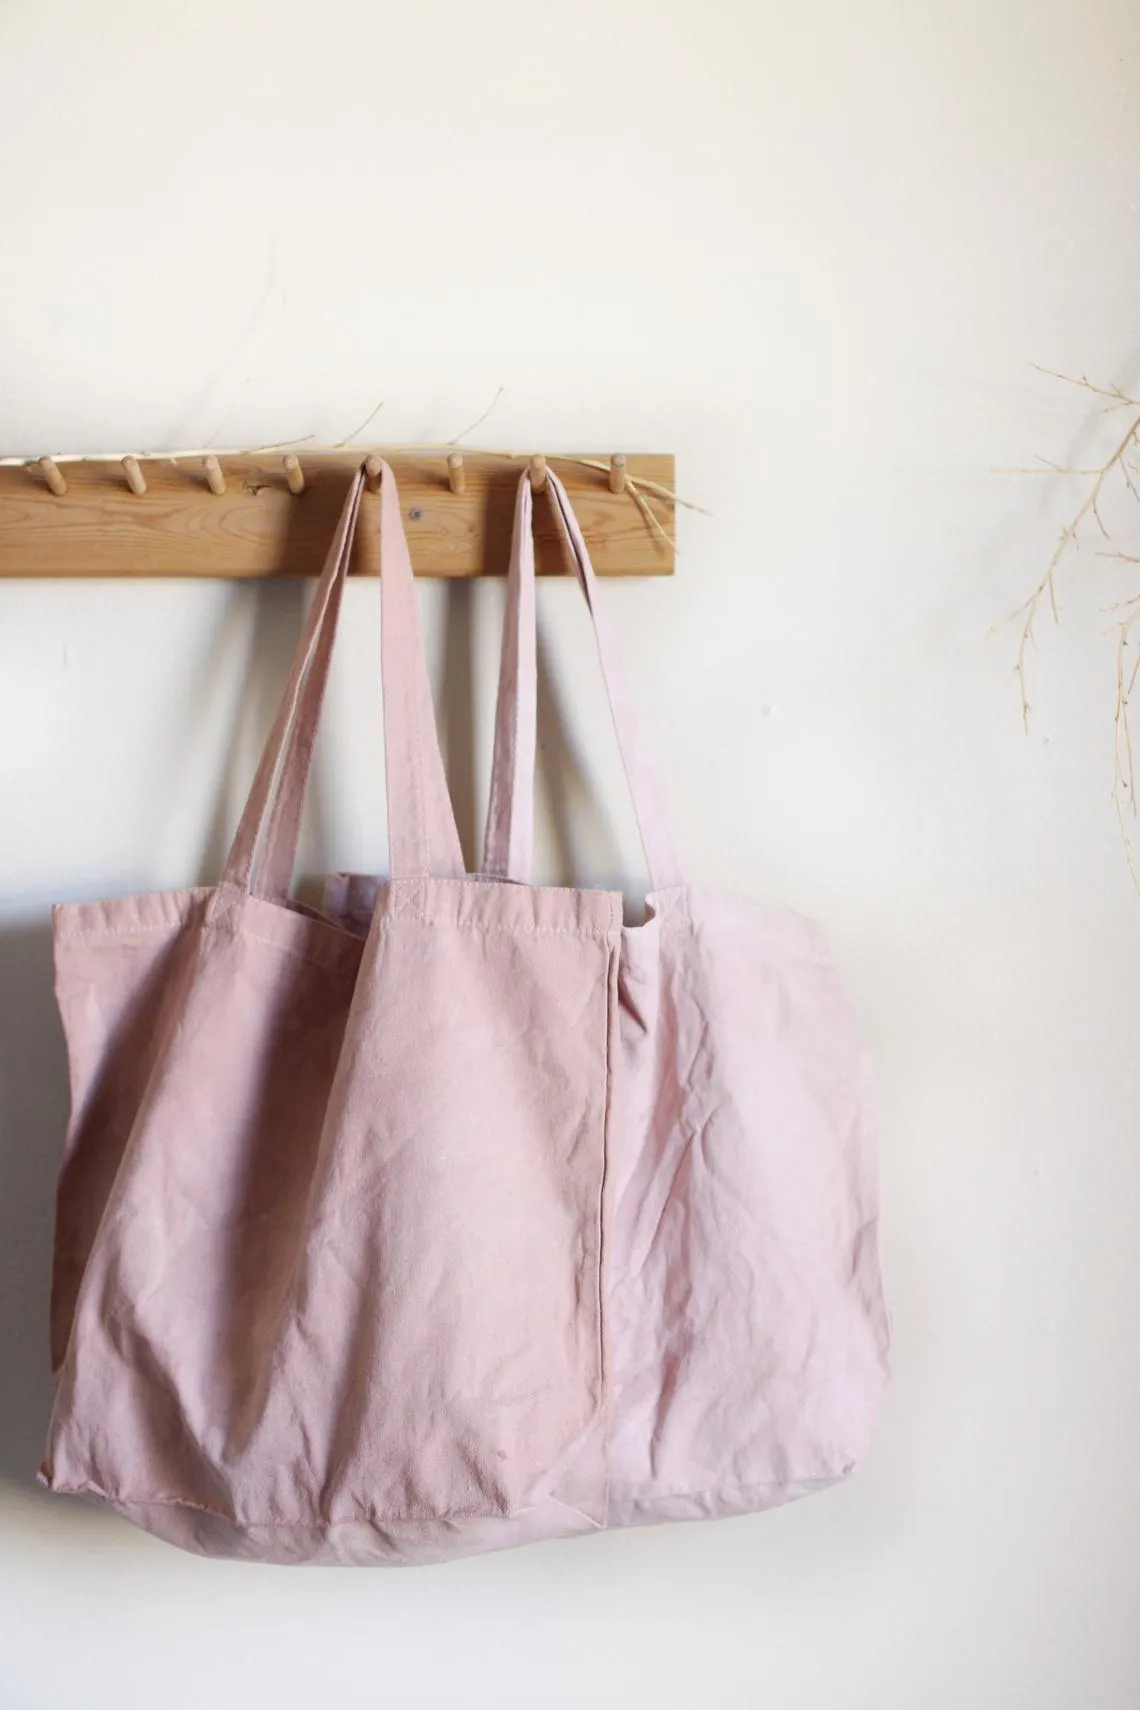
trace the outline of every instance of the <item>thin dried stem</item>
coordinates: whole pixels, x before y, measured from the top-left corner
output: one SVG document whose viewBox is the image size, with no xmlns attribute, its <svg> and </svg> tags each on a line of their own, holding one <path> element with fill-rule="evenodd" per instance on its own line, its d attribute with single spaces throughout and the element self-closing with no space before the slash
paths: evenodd
<svg viewBox="0 0 1140 1710">
<path fill-rule="evenodd" d="M 1026 690 L 1026 667 L 1028 651 L 1034 644 L 1037 615 L 1046 596 L 1056 619 L 1056 573 L 1068 549 L 1079 547 L 1081 527 L 1090 517 L 1104 540 L 1111 541 L 1111 532 L 1102 513 L 1101 502 L 1114 471 L 1118 471 L 1125 491 L 1140 503 L 1140 465 L 1134 455 L 1140 444 L 1140 414 L 1134 414 L 1124 435 L 1101 466 L 1095 469 L 1071 468 L 1050 464 L 1018 472 L 1082 477 L 1092 482 L 1076 511 L 1059 536 L 1045 571 L 1026 601 L 1012 616 L 1022 619 L 1016 667 L 1024 725 L 1028 728 L 1030 708 Z M 1108 608 L 1116 616 L 1114 746 L 1112 798 L 1129 872 L 1136 890 L 1140 894 L 1140 868 L 1132 840 L 1140 802 L 1136 773 L 1136 752 L 1132 724 L 1132 706 L 1140 676 L 1140 649 L 1136 645 L 1140 615 L 1140 592 L 1117 601 Z M 1032 363 L 1039 372 L 1106 401 L 1106 409 L 1140 411 L 1140 401 L 1116 385 L 1100 386 L 1083 374 L 1075 377 Z M 1119 550 L 1098 550 L 1095 555 L 1127 564 L 1140 564 L 1140 555 Z"/>
<path fill-rule="evenodd" d="M 1098 469 L 1091 467 L 1069 467 L 1053 463 L 1041 458 L 1038 464 L 1032 467 L 1000 467 L 989 470 L 989 474 L 999 476 L 1068 476 L 1083 477 L 1094 476 L 1099 473 Z"/>
<path fill-rule="evenodd" d="M 453 439 L 445 442 L 449 445 L 458 445 L 486 421 L 493 412 L 503 394 L 504 386 L 500 384 L 491 402 L 478 418 Z"/>
<path fill-rule="evenodd" d="M 668 500 L 673 504 L 693 511 L 703 515 L 712 515 L 706 508 L 682 498 L 663 486 L 643 477 L 637 477 L 636 484 L 640 490 Z M 585 457 L 572 457 L 565 460 L 579 465 L 604 472 L 608 472 L 609 465 L 601 460 Z M 627 487 L 633 478 L 627 475 Z"/>
<path fill-rule="evenodd" d="M 344 439 L 338 442 L 338 449 L 346 449 L 355 441 L 359 439 L 364 432 L 374 421 L 384 407 L 384 400 L 381 400 L 355 429 Z"/>
<path fill-rule="evenodd" d="M 1102 387 L 1089 380 L 1085 375 L 1071 376 L 1036 363 L 1031 362 L 1030 366 L 1042 374 L 1109 400 L 1113 407 L 1129 406 L 1140 410 L 1140 400 L 1125 393 L 1118 386 Z"/>
<path fill-rule="evenodd" d="M 1140 895 L 1140 874 L 1138 874 L 1132 843 L 1125 821 L 1120 799 L 1118 795 L 1114 795 L 1114 803 L 1129 872 L 1136 890 Z"/>
<path fill-rule="evenodd" d="M 1126 613 L 1116 624 L 1116 689 L 1114 713 L 1114 755 L 1113 800 L 1129 870 L 1136 888 L 1140 893 L 1140 882 L 1130 824 L 1136 820 L 1138 805 L 1136 767 L 1132 723 L 1132 701 L 1140 671 L 1140 650 L 1133 648 L 1132 657 L 1128 652 L 1134 627 L 1140 620 L 1140 593 L 1116 603 L 1108 609 Z"/>
<path fill-rule="evenodd" d="M 1116 699 L 1114 719 L 1115 744 L 1114 794 L 1120 807 L 1126 806 L 1134 818 L 1137 810 L 1136 784 L 1131 724 L 1129 713 L 1130 691 L 1136 675 L 1136 669 L 1126 672 L 1126 653 L 1130 632 L 1140 612 L 1134 612 L 1117 626 L 1116 671 Z"/>
<path fill-rule="evenodd" d="M 1140 414 L 1132 419 L 1126 432 L 1107 460 L 1097 472 L 1092 484 L 1071 520 L 1062 531 L 1043 575 L 1029 597 L 1010 617 L 1023 619 L 1016 663 L 1016 673 L 1021 701 L 1023 724 L 1028 729 L 1030 709 L 1026 684 L 1028 654 L 1035 641 L 1035 625 L 1042 602 L 1047 596 L 1054 621 L 1058 618 L 1055 577 L 1057 569 L 1069 548 L 1078 545 L 1081 526 L 1091 515 L 1105 538 L 1110 538 L 1099 509 L 1099 502 L 1109 479 L 1115 469 L 1122 467 L 1125 456 L 1133 445 L 1140 445 Z M 1087 384 L 1090 391 L 1104 390 L 1084 381 L 1080 380 L 1071 384 Z M 1119 401 L 1137 403 L 1121 394 Z"/>
<path fill-rule="evenodd" d="M 627 475 L 626 489 L 632 497 L 652 531 L 656 533 L 672 550 L 676 551 L 676 542 L 659 521 L 639 487 L 638 483 Z"/>
</svg>

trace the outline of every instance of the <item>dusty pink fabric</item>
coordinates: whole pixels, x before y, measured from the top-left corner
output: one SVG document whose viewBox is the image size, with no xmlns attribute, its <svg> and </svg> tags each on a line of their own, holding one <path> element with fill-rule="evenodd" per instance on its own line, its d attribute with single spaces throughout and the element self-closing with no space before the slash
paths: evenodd
<svg viewBox="0 0 1140 1710">
<path fill-rule="evenodd" d="M 885 1380 L 887 1332 L 876 1257 L 876 1198 L 865 1057 L 817 929 L 795 915 L 710 896 L 682 883 L 659 794 L 599 610 L 589 557 L 559 482 L 550 491 L 592 613 L 654 885 L 644 925 L 623 927 L 620 896 L 529 884 L 534 748 L 534 588 L 530 481 L 519 483 L 484 875 L 465 875 L 440 759 L 395 484 L 386 469 L 382 480 L 382 638 L 391 877 L 331 879 L 323 915 L 288 901 L 304 792 L 362 484 L 355 480 L 222 882 L 214 889 L 63 906 L 56 911 L 57 988 L 70 1054 L 73 1109 L 60 1183 L 52 1327 L 57 1393 L 42 1475 L 53 1489 L 95 1495 L 154 1532 L 199 1552 L 287 1562 L 416 1563 L 617 1524 L 738 1512 L 768 1506 L 844 1476 L 863 1451 Z"/>
</svg>

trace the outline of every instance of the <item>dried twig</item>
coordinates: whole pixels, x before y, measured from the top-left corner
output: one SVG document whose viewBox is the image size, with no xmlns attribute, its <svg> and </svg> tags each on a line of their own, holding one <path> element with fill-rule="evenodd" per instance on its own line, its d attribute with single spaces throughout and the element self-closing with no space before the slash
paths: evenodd
<svg viewBox="0 0 1140 1710">
<path fill-rule="evenodd" d="M 1068 467 L 1051 462 L 1041 457 L 1033 467 L 999 467 L 989 471 L 990 475 L 1015 476 L 1066 476 L 1085 477 L 1094 476 L 1100 473 L 1099 469 L 1092 467 Z"/>
<path fill-rule="evenodd" d="M 1130 633 L 1140 617 L 1140 596 L 1129 603 L 1134 609 L 1117 625 L 1116 678 L 1116 694 L 1114 714 L 1114 760 L 1113 801 L 1124 846 L 1129 871 L 1136 889 L 1140 893 L 1140 882 L 1129 825 L 1125 818 L 1126 808 L 1133 822 L 1137 815 L 1137 788 L 1130 705 L 1140 669 L 1140 651 L 1130 665 L 1127 656 Z"/>
<path fill-rule="evenodd" d="M 449 445 L 458 445 L 486 421 L 493 412 L 503 394 L 504 386 L 500 385 L 490 403 L 487 407 L 472 423 L 453 439 L 445 442 Z"/>
<path fill-rule="evenodd" d="M 1136 414 L 1106 460 L 1097 468 L 1068 468 L 1050 464 L 1018 473 L 1047 473 L 1087 479 L 1092 482 L 1068 524 L 1061 532 L 1042 577 L 1014 617 L 1022 619 L 1016 667 L 1024 723 L 1027 729 L 1030 709 L 1026 687 L 1027 655 L 1035 640 L 1035 624 L 1042 603 L 1047 597 L 1053 616 L 1057 620 L 1056 573 L 1069 548 L 1079 548 L 1081 527 L 1091 519 L 1106 542 L 1112 539 L 1101 510 L 1101 502 L 1114 472 L 1118 472 L 1125 491 L 1140 503 L 1137 465 L 1129 460 L 1131 451 L 1140 449 L 1140 414 Z M 1140 624 L 1140 593 L 1117 602 L 1108 609 L 1121 615 L 1116 619 L 1113 802 L 1130 875 L 1140 893 L 1140 873 L 1130 829 L 1140 809 L 1132 725 L 1132 701 L 1140 675 L 1140 649 L 1135 646 L 1136 625 Z M 1140 401 L 1118 386 L 1102 387 L 1084 375 L 1073 377 L 1033 364 L 1041 372 L 1108 401 L 1108 408 L 1140 411 Z M 1127 564 L 1140 564 L 1140 555 L 1114 549 L 1096 554 Z"/>
<path fill-rule="evenodd" d="M 358 440 L 365 431 L 377 417 L 384 406 L 384 400 L 381 400 L 355 429 L 344 439 L 338 442 L 338 448 L 347 449 L 354 441 Z"/>
<path fill-rule="evenodd" d="M 1050 378 L 1056 379 L 1110 400 L 1112 407 L 1129 406 L 1140 410 L 1140 400 L 1125 393 L 1116 385 L 1106 388 L 1093 383 L 1086 375 L 1072 376 L 1048 368 L 1036 363 L 1029 363 L 1036 371 Z"/>
<path fill-rule="evenodd" d="M 708 510 L 692 501 L 687 500 L 661 485 L 645 478 L 639 476 L 636 481 L 636 487 L 640 490 L 668 500 L 672 505 L 682 507 L 704 515 L 712 515 Z M 605 472 L 608 468 L 607 464 L 601 460 L 585 457 L 572 457 L 565 459 L 581 466 Z M 633 484 L 633 478 L 627 475 L 627 487 Z"/>
<path fill-rule="evenodd" d="M 1047 596 L 1054 621 L 1058 618 L 1055 579 L 1056 571 L 1070 547 L 1077 546 L 1080 527 L 1091 515 L 1105 539 L 1110 537 L 1099 508 L 1105 487 L 1114 470 L 1122 469 L 1127 487 L 1134 491 L 1124 460 L 1131 447 L 1140 445 L 1140 415 L 1137 415 L 1105 463 L 1096 471 L 1092 484 L 1071 520 L 1061 532 L 1044 574 L 1028 598 L 1011 616 L 1023 619 L 1016 664 L 1016 673 L 1021 699 L 1023 723 L 1028 730 L 1030 707 L 1027 694 L 1026 677 L 1027 655 L 1035 640 L 1035 626 L 1041 603 Z M 1088 386 L 1089 390 L 1098 390 L 1083 380 L 1070 383 Z M 1120 401 L 1136 403 L 1121 394 Z"/>
<path fill-rule="evenodd" d="M 676 543 L 672 536 L 666 531 L 657 518 L 644 495 L 639 489 L 639 484 L 627 475 L 626 490 L 630 493 L 646 521 L 654 532 L 674 550 L 676 550 Z"/>
</svg>

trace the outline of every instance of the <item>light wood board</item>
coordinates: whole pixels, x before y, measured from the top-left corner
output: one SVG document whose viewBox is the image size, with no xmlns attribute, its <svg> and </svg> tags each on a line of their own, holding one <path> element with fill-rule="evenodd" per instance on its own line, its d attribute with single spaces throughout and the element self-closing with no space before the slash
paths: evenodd
<svg viewBox="0 0 1140 1710">
<path fill-rule="evenodd" d="M 211 493 L 200 460 L 141 462 L 147 492 L 135 495 L 120 462 L 60 462 L 68 491 L 62 496 L 51 494 L 37 465 L 0 468 L 0 578 L 188 577 L 239 578 L 318 575 L 349 483 L 365 451 L 307 454 L 297 448 L 306 490 L 291 494 L 282 454 L 220 456 L 225 493 Z M 463 453 L 464 493 L 449 490 L 446 451 L 434 454 L 385 453 L 396 475 L 415 572 L 431 577 L 467 577 L 506 572 L 516 485 L 527 460 L 480 452 Z M 647 576 L 672 574 L 675 554 L 628 492 L 611 493 L 607 473 L 552 454 L 547 460 L 565 483 L 599 575 Z M 548 499 L 535 497 L 537 558 L 540 574 L 567 569 Z M 367 494 L 351 567 L 354 573 L 377 573 L 379 500 Z M 673 491 L 675 461 L 670 455 L 628 455 L 627 473 Z M 674 511 L 670 501 L 644 493 L 667 537 L 673 537 Z"/>
</svg>

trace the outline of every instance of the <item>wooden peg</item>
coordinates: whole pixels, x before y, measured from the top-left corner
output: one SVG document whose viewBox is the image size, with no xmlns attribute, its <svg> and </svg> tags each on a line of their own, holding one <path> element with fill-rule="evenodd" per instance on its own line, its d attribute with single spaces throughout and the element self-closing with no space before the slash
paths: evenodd
<svg viewBox="0 0 1140 1710">
<path fill-rule="evenodd" d="M 53 459 L 45 456 L 39 460 L 38 467 L 47 486 L 54 495 L 61 497 L 67 493 L 67 484 L 61 472 Z"/>
<path fill-rule="evenodd" d="M 374 493 L 379 492 L 381 483 L 381 459 L 375 455 L 370 455 L 365 459 L 364 466 L 366 478 L 366 484 L 369 491 Z"/>
<path fill-rule="evenodd" d="M 122 459 L 122 466 L 129 489 L 135 496 L 143 496 L 147 490 L 147 485 L 138 461 L 135 457 L 128 456 Z"/>
<path fill-rule="evenodd" d="M 300 496 L 305 490 L 305 478 L 298 458 L 294 455 L 285 456 L 283 461 L 286 478 L 289 490 L 293 495 Z"/>
<path fill-rule="evenodd" d="M 539 495 L 546 488 L 547 470 L 545 456 L 537 455 L 530 460 L 530 476 L 532 492 Z"/>
<path fill-rule="evenodd" d="M 618 454 L 611 457 L 608 479 L 610 491 L 616 494 L 624 493 L 626 486 L 626 456 Z"/>
<path fill-rule="evenodd" d="M 461 495 L 465 492 L 466 484 L 466 477 L 463 466 L 463 458 L 461 454 L 453 453 L 447 457 L 448 477 L 449 487 L 452 494 Z"/>
<path fill-rule="evenodd" d="M 203 460 L 203 467 L 207 483 L 212 493 L 217 496 L 222 496 L 226 490 L 226 482 L 217 457 L 210 455 Z"/>
</svg>

